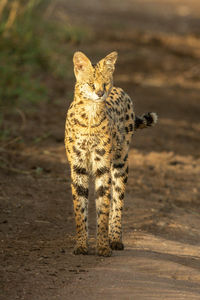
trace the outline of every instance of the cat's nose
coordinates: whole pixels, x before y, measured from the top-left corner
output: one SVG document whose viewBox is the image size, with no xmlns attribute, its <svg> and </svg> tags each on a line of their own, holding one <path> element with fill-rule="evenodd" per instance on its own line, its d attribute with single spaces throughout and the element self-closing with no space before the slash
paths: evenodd
<svg viewBox="0 0 200 300">
<path fill-rule="evenodd" d="M 95 93 L 100 97 L 102 97 L 104 95 L 104 91 L 103 90 L 99 90 Z"/>
</svg>

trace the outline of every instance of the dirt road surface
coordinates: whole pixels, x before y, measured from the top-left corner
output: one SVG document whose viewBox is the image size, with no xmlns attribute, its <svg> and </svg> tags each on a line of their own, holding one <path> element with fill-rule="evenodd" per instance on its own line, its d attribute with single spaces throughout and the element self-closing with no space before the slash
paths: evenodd
<svg viewBox="0 0 200 300">
<path fill-rule="evenodd" d="M 154 128 L 141 131 L 134 135 L 129 157 L 130 173 L 126 194 L 123 220 L 125 251 L 113 251 L 113 257 L 103 258 L 95 256 L 95 218 L 94 195 L 90 194 L 90 256 L 74 256 L 72 252 L 74 244 L 74 221 L 70 185 L 69 169 L 67 165 L 63 143 L 65 116 L 67 108 L 72 99 L 74 79 L 67 80 L 68 94 L 46 104 L 41 104 L 41 109 L 26 116 L 25 127 L 19 115 L 16 119 L 7 121 L 15 124 L 19 136 L 23 136 L 23 142 L 14 141 L 1 147 L 2 159 L 10 160 L 10 168 L 0 170 L 0 198 L 1 210 L 0 239 L 1 245 L 0 300 L 24 299 L 29 300 L 102 299 L 167 300 L 200 299 L 200 120 L 200 2 L 196 0 L 187 1 L 157 0 L 140 0 L 58 1 L 54 8 L 55 17 L 61 19 L 67 23 L 90 28 L 94 34 L 92 39 L 78 46 L 71 46 L 71 53 L 76 50 L 83 50 L 94 62 L 116 49 L 120 54 L 115 74 L 115 84 L 123 88 L 133 99 L 137 114 L 155 110 L 159 116 L 159 124 Z"/>
</svg>

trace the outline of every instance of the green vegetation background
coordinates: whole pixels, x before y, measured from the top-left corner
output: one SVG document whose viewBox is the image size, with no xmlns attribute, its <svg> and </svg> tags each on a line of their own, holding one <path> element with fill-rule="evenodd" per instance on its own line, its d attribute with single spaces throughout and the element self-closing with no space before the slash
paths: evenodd
<svg viewBox="0 0 200 300">
<path fill-rule="evenodd" d="M 0 138 L 5 138 L 7 130 L 4 123 L 5 117 L 5 112 L 10 113 L 14 110 L 19 109 L 23 111 L 42 101 L 50 101 L 54 96 L 59 97 L 60 90 L 65 94 L 65 84 L 70 75 L 72 76 L 70 67 L 72 54 L 70 50 L 70 45 L 81 43 L 87 34 L 84 30 L 69 25 L 52 18 L 51 14 L 55 6 L 56 1 L 44 0 L 0 0 L 0 131 Z M 59 81 L 59 86 L 54 83 Z"/>
</svg>

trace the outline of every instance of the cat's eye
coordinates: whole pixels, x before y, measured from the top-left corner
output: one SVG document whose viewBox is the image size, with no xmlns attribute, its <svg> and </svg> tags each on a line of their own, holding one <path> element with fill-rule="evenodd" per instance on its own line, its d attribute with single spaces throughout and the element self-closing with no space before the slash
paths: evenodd
<svg viewBox="0 0 200 300">
<path fill-rule="evenodd" d="M 103 85 L 103 89 L 105 89 L 107 85 L 107 83 L 104 83 Z"/>
<path fill-rule="evenodd" d="M 93 84 L 91 84 L 92 89 L 95 90 L 95 85 Z"/>
</svg>

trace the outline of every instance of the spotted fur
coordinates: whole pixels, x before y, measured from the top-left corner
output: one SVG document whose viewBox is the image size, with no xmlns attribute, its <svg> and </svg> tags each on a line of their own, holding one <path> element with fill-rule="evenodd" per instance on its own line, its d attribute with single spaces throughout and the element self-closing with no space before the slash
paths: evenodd
<svg viewBox="0 0 200 300">
<path fill-rule="evenodd" d="M 74 251 L 75 254 L 88 254 L 88 204 L 89 182 L 89 175 L 92 175 L 95 181 L 97 225 L 97 253 L 101 256 L 111 256 L 112 249 L 123 250 L 124 246 L 122 242 L 122 213 L 125 189 L 128 177 L 128 152 L 131 139 L 134 130 L 154 125 L 157 121 L 157 117 L 155 113 L 150 113 L 146 114 L 141 117 L 135 117 L 133 108 L 133 104 L 129 96 L 120 88 L 113 87 L 113 75 L 115 64 L 117 57 L 117 53 L 113 52 L 107 56 L 95 65 L 92 65 L 89 59 L 81 52 L 76 52 L 73 59 L 74 63 L 74 71 L 76 78 L 74 101 L 72 102 L 67 114 L 65 134 L 65 144 L 67 156 L 71 167 L 72 191 L 76 224 L 76 245 Z"/>
</svg>

